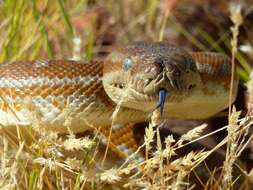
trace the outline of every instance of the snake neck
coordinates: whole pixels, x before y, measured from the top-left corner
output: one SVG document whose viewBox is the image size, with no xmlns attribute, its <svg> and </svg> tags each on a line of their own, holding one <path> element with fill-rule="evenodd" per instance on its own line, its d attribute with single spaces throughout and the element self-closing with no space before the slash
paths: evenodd
<svg viewBox="0 0 253 190">
<path fill-rule="evenodd" d="M 0 103 L 0 123 L 5 126 L 16 125 L 22 123 L 33 123 L 35 117 L 42 124 L 63 133 L 64 126 L 68 126 L 75 132 L 85 131 L 88 128 L 109 125 L 113 123 L 123 123 L 148 121 L 150 113 L 140 110 L 128 108 L 118 105 L 111 100 L 106 93 L 102 83 L 103 73 L 103 62 L 84 63 L 69 61 L 37 61 L 33 62 L 25 62 L 7 63 L 0 66 L 0 92 L 1 96 Z M 167 101 L 164 115 L 170 117 L 197 119 L 201 119 L 209 117 L 228 107 L 229 105 L 229 87 L 231 75 L 231 68 L 230 59 L 220 54 L 204 53 L 196 53 L 190 53 L 195 61 L 199 76 L 199 81 L 193 89 L 184 93 L 184 98 L 179 101 Z M 234 101 L 237 90 L 238 79 L 235 77 L 233 88 L 233 99 Z M 143 106 L 147 106 L 147 103 Z"/>
<path fill-rule="evenodd" d="M 36 120 L 40 122 L 40 124 L 60 132 L 67 132 L 66 127 L 70 127 L 73 132 L 85 131 L 88 128 L 112 124 L 112 116 L 117 105 L 107 96 L 102 83 L 103 71 L 103 62 L 84 63 L 69 61 L 36 61 L 34 62 L 25 62 L 7 63 L 0 66 L 0 92 L 1 96 L 0 103 L 0 123 L 5 126 L 34 124 Z M 120 108 L 117 113 L 114 122 L 119 122 L 124 123 L 125 121 L 132 122 L 142 121 L 146 119 L 141 113 L 136 111 L 125 108 Z"/>
<path fill-rule="evenodd" d="M 229 105 L 235 101 L 237 93 L 239 80 L 237 75 L 235 74 L 233 81 L 232 90 L 232 100 L 233 101 L 229 102 L 230 91 L 231 71 L 231 60 L 226 56 L 222 54 L 217 53 L 205 52 L 192 52 L 191 55 L 195 61 L 199 75 L 199 83 L 195 89 L 189 92 L 190 95 L 179 105 L 180 107 L 175 112 L 181 109 L 187 111 L 181 112 L 185 114 L 180 117 L 188 118 L 203 119 L 208 118 L 227 108 Z M 170 106 L 173 107 L 173 105 Z"/>
</svg>

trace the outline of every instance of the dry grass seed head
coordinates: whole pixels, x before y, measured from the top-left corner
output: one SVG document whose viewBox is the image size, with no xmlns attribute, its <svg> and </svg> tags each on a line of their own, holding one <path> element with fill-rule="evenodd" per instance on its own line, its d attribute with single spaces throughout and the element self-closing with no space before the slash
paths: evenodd
<svg viewBox="0 0 253 190">
<path fill-rule="evenodd" d="M 102 173 L 100 175 L 100 180 L 104 183 L 113 184 L 118 182 L 122 179 L 121 178 L 119 175 L 119 170 L 112 168 L 113 169 L 106 170 Z"/>
<path fill-rule="evenodd" d="M 150 144 L 154 141 L 155 132 L 152 125 L 150 123 L 149 126 L 145 128 L 144 142 L 145 144 L 146 152 L 149 152 L 151 148 Z"/>
<path fill-rule="evenodd" d="M 80 150 L 89 149 L 94 145 L 94 141 L 93 141 L 87 137 L 79 138 L 78 139 L 73 136 L 71 136 L 63 142 L 63 146 L 65 150 L 70 150 L 68 151 L 76 150 Z"/>
<path fill-rule="evenodd" d="M 162 155 L 163 153 L 163 157 L 167 159 L 167 160 L 172 156 L 176 155 L 174 148 L 170 145 L 173 145 L 171 144 L 176 142 L 174 138 L 173 139 L 173 135 L 170 135 L 166 137 L 164 141 L 165 145 L 165 150 L 164 148 Z"/>
<path fill-rule="evenodd" d="M 177 141 L 176 145 L 177 143 L 177 146 L 181 146 L 185 141 L 189 141 L 193 140 L 198 137 L 200 136 L 203 131 L 207 126 L 207 124 L 203 124 L 197 127 L 194 127 L 193 129 L 189 131 L 185 134 L 181 136 L 181 138 Z"/>
</svg>

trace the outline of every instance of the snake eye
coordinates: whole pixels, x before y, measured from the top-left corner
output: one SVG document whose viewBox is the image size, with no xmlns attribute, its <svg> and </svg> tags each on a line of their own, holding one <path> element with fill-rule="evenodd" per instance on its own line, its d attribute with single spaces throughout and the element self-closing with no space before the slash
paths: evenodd
<svg viewBox="0 0 253 190">
<path fill-rule="evenodd" d="M 124 71 L 128 71 L 131 67 L 133 64 L 134 63 L 132 59 L 128 58 L 125 58 L 123 61 L 123 65 L 122 66 Z"/>
</svg>

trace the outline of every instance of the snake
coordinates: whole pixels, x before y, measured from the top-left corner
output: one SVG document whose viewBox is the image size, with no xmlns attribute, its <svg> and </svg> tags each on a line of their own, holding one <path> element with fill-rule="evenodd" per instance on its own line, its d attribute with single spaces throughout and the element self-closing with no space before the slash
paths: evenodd
<svg viewBox="0 0 253 190">
<path fill-rule="evenodd" d="M 236 98 L 238 83 L 238 76 L 234 75 L 232 89 L 232 101 L 229 101 L 231 74 L 231 61 L 229 57 L 221 53 L 209 52 L 189 52 L 182 48 L 165 42 L 135 42 L 125 45 L 117 45 L 107 56 L 104 60 L 91 62 L 67 60 L 47 60 L 8 62 L 1 64 L 0 69 L 0 124 L 6 128 L 13 126 L 28 126 L 33 125 L 35 120 L 39 121 L 39 125 L 49 130 L 66 133 L 70 130 L 75 133 L 93 130 L 99 130 L 106 141 L 111 127 L 112 132 L 110 140 L 110 147 L 122 153 L 126 154 L 137 148 L 134 137 L 134 128 L 136 123 L 149 122 L 151 113 L 156 109 L 160 109 L 163 119 L 173 118 L 194 119 L 200 120 L 213 116 L 228 107 Z"/>
</svg>

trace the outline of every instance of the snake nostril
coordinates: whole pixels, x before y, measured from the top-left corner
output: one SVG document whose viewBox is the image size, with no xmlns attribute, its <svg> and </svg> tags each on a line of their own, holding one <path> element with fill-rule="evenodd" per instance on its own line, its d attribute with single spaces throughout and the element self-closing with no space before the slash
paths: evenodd
<svg viewBox="0 0 253 190">
<path fill-rule="evenodd" d="M 113 86 L 120 89 L 122 89 L 126 86 L 122 83 L 113 83 Z"/>
<path fill-rule="evenodd" d="M 124 87 L 123 83 L 122 85 L 121 83 L 119 86 L 120 89 L 123 89 Z"/>
</svg>

